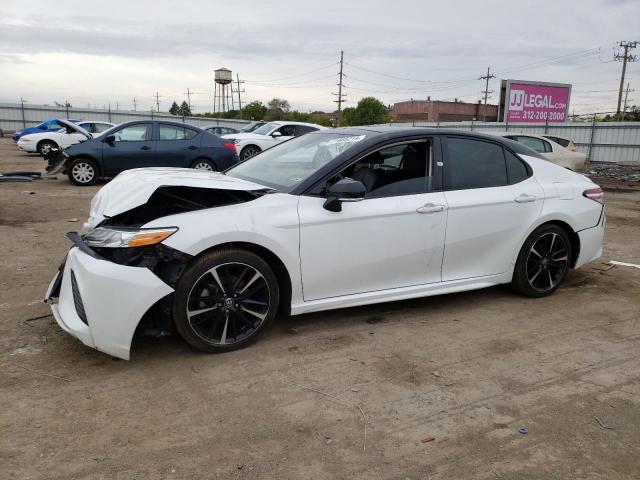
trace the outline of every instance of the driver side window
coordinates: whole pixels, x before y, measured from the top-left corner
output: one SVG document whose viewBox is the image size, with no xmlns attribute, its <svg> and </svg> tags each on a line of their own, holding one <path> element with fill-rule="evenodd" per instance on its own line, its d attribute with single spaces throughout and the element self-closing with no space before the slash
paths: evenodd
<svg viewBox="0 0 640 480">
<path fill-rule="evenodd" d="M 153 125 L 150 123 L 146 123 L 142 124 L 136 124 L 125 127 L 121 129 L 114 133 L 116 142 L 137 141 L 146 141 L 152 139 L 152 135 Z"/>
<path fill-rule="evenodd" d="M 429 140 L 392 145 L 370 153 L 345 169 L 335 178 L 348 177 L 362 182 L 367 190 L 365 198 L 369 198 L 426 193 L 434 190 L 432 157 L 432 145 Z"/>
<path fill-rule="evenodd" d="M 295 134 L 295 126 L 293 125 L 284 125 L 278 130 L 281 134 L 283 136 L 294 136 Z"/>
</svg>

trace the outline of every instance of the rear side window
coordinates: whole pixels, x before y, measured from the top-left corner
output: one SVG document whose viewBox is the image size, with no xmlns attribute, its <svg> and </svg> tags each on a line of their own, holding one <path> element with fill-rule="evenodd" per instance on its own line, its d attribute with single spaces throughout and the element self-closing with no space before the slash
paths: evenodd
<svg viewBox="0 0 640 480">
<path fill-rule="evenodd" d="M 539 138 L 523 136 L 515 137 L 515 140 L 525 145 L 539 153 L 551 152 L 552 151 L 551 147 L 549 143 Z"/>
<path fill-rule="evenodd" d="M 95 134 L 96 133 L 101 133 L 113 127 L 107 124 L 97 123 L 95 124 L 93 124 Z"/>
<path fill-rule="evenodd" d="M 450 137 L 446 139 L 447 153 L 444 176 L 446 190 L 455 190 L 492 187 L 506 185 L 508 182 L 506 165 L 502 146 L 480 140 Z"/>
<path fill-rule="evenodd" d="M 187 128 L 179 126 L 169 125 L 165 125 L 161 124 L 159 130 L 159 136 L 160 140 L 190 140 L 197 136 L 198 132 L 194 130 Z"/>
<path fill-rule="evenodd" d="M 297 125 L 295 128 L 296 136 L 298 136 L 314 131 L 318 130 L 319 129 L 313 127 L 302 125 Z"/>
<path fill-rule="evenodd" d="M 518 183 L 528 178 L 529 174 L 528 170 L 526 166 L 523 161 L 518 158 L 512 153 L 505 149 L 504 152 L 506 161 L 508 180 L 509 184 L 513 184 Z"/>
</svg>

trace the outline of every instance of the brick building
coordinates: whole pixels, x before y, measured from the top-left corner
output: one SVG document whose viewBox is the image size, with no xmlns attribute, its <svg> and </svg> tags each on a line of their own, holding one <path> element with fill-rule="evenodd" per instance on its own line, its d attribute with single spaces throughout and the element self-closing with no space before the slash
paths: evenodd
<svg viewBox="0 0 640 480">
<path fill-rule="evenodd" d="M 396 122 L 410 122 L 414 121 L 433 122 L 448 122 L 476 120 L 483 121 L 483 114 L 486 114 L 486 121 L 496 121 L 498 114 L 498 106 L 487 104 L 486 106 L 480 103 L 469 103 L 461 102 L 457 100 L 453 102 L 441 101 L 433 101 L 429 98 L 426 100 L 413 100 L 395 103 L 390 110 L 390 114 Z"/>
</svg>

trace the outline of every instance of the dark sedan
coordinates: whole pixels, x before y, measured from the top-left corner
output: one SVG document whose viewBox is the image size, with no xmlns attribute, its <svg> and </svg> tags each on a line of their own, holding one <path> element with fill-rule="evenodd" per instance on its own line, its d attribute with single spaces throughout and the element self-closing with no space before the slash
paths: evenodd
<svg viewBox="0 0 640 480">
<path fill-rule="evenodd" d="M 99 177 L 113 177 L 124 170 L 145 167 L 178 167 L 202 169 L 217 171 L 225 170 L 238 162 L 235 145 L 201 129 L 176 122 L 162 121 L 133 121 L 118 125 L 99 136 L 67 148 L 64 153 L 68 157 L 63 170 L 74 184 L 84 186 L 93 184 Z"/>
</svg>

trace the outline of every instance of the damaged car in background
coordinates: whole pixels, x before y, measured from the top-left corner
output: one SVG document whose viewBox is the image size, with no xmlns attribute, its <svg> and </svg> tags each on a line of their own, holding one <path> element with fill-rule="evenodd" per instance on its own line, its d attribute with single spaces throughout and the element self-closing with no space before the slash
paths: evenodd
<svg viewBox="0 0 640 480">
<path fill-rule="evenodd" d="M 100 178 L 110 178 L 125 170 L 146 167 L 177 167 L 219 171 L 225 170 L 238 162 L 236 147 L 232 142 L 223 140 L 213 134 L 195 127 L 176 122 L 144 120 L 128 122 L 116 126 L 104 132 L 95 138 L 85 132 L 86 140 L 79 144 L 73 145 L 65 150 L 52 149 L 44 156 L 48 163 L 46 169 L 49 174 L 66 173 L 73 184 L 80 186 L 92 185 Z"/>
<path fill-rule="evenodd" d="M 223 352 L 243 347 L 257 338 L 279 313 L 289 315 L 463 291 L 510 283 L 516 291 L 533 298 L 553 294 L 571 270 L 601 256 L 605 221 L 602 190 L 587 178 L 546 161 L 538 153 L 517 142 L 494 136 L 440 129 L 348 128 L 308 133 L 274 147 L 222 173 L 174 168 L 133 169 L 122 173 L 96 193 L 82 234 L 68 233 L 73 244 L 45 294 L 60 327 L 87 345 L 119 358 L 129 359 L 133 335 L 178 333 L 191 347 L 208 352 Z"/>
</svg>

